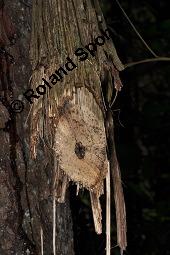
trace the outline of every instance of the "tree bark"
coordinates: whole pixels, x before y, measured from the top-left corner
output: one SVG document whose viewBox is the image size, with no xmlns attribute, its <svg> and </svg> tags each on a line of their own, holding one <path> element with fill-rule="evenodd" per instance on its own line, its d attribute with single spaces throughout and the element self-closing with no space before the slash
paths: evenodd
<svg viewBox="0 0 170 255">
<path fill-rule="evenodd" d="M 43 162 L 44 156 L 42 151 L 39 152 L 39 158 L 36 163 L 34 162 L 29 163 L 29 129 L 24 126 L 24 124 L 28 115 L 29 105 L 27 105 L 23 112 L 16 115 L 11 115 L 4 104 L 0 101 L 0 139 L 1 143 L 0 152 L 0 255 L 19 254 L 41 254 L 41 248 L 40 231 L 43 230 L 44 248 L 44 254 L 52 254 L 52 201 L 47 183 L 48 179 L 48 173 L 52 167 Z M 12 93 L 13 99 L 21 98 L 24 91 L 29 88 L 29 81 L 31 74 L 31 68 L 29 60 L 29 50 L 31 26 L 31 22 L 32 2 L 15 0 L 11 1 L 6 0 L 4 9 L 10 18 L 15 27 L 16 39 L 13 45 L 9 47 L 9 41 L 3 41 L 0 47 L 5 46 L 5 49 L 14 57 L 15 63 L 13 67 L 12 84 Z M 56 211 L 56 254 L 74 254 L 73 243 L 72 220 L 68 196 L 64 204 L 57 204 Z M 5 129 L 5 123 L 9 120 L 8 127 Z"/>
<path fill-rule="evenodd" d="M 64 1 L 56 0 L 50 2 L 46 2 L 42 0 L 34 0 L 33 6 L 31 46 L 30 55 L 32 67 L 31 93 L 34 92 L 34 100 L 27 95 L 28 101 L 32 104 L 31 115 L 31 154 L 34 159 L 37 159 L 39 145 L 43 143 L 47 153 L 53 154 L 55 163 L 52 175 L 54 195 L 57 201 L 63 202 L 65 198 L 65 193 L 70 181 L 74 181 L 79 191 L 79 187 L 83 187 L 89 190 L 91 200 L 94 222 L 96 233 L 101 234 L 102 230 L 102 215 L 99 197 L 104 193 L 104 182 L 108 168 L 108 159 L 113 161 L 111 172 L 114 173 L 115 207 L 116 205 L 118 243 L 121 249 L 121 254 L 126 247 L 126 215 L 120 175 L 115 153 L 111 146 L 109 146 L 109 142 L 114 143 L 114 139 L 110 139 L 110 134 L 106 136 L 105 128 L 111 125 L 112 115 L 110 121 L 107 117 L 109 111 L 111 111 L 113 88 L 112 81 L 114 77 L 114 86 L 117 92 L 121 89 L 122 85 L 119 76 L 119 72 L 125 68 L 118 57 L 113 43 L 107 32 L 105 21 L 98 1 L 84 0 L 85 1 L 71 0 Z M 104 92 L 107 103 L 107 108 L 104 102 L 102 95 Z M 107 152 L 106 147 L 110 149 L 111 157 Z M 109 133 L 113 132 L 113 128 L 109 128 Z"/>
<path fill-rule="evenodd" d="M 9 64 L 9 68 L 2 68 L 1 77 L 2 92 L 0 105 L 2 114 L 0 118 L 1 130 L 0 136 L 4 146 L 0 148 L 1 170 L 1 184 L 0 191 L 1 195 L 0 208 L 1 217 L 0 222 L 1 232 L 0 247 L 2 255 L 11 254 L 63 254 L 74 254 L 72 220 L 67 189 L 70 181 L 76 183 L 78 189 L 82 187 L 89 190 L 91 200 L 95 229 L 99 235 L 102 231 L 102 215 L 99 197 L 104 193 L 104 181 L 106 177 L 108 163 L 107 144 L 109 136 L 105 133 L 107 124 L 107 110 L 102 95 L 102 87 L 108 91 L 106 97 L 110 106 L 113 91 L 112 78 L 114 78 L 114 86 L 117 92 L 121 87 L 119 73 L 124 67 L 118 57 L 115 48 L 106 31 L 106 25 L 98 1 L 86 0 L 82 1 L 76 0 L 62 1 L 58 0 L 46 1 L 42 0 L 24 1 L 15 0 L 11 2 L 7 0 L 4 6 L 6 13 L 10 16 L 15 29 L 7 18 L 2 25 L 4 32 L 0 41 L 2 45 L 9 54 L 0 62 Z M 115 195 L 118 235 L 118 243 L 122 252 L 126 247 L 126 222 L 123 196 L 118 165 L 115 159 L 112 171 L 117 171 L 115 189 Z M 50 89 L 45 89 L 46 93 L 33 102 L 31 108 L 28 102 L 24 101 L 23 93 L 30 87 L 35 91 L 39 91 L 49 82 L 54 86 Z M 14 114 L 9 107 L 11 101 L 16 98 L 23 100 L 25 108 L 21 114 Z M 86 48 L 89 58 L 83 61 L 74 52 L 79 48 Z M 95 39 L 103 33 L 105 37 L 103 45 Z M 11 55 L 16 63 L 13 67 L 8 63 Z M 6 89 L 4 93 L 4 79 L 6 83 Z M 63 70 L 63 65 L 69 72 Z M 56 86 L 56 80 L 61 83 Z M 98 42 L 97 48 L 92 52 Z"/>
</svg>

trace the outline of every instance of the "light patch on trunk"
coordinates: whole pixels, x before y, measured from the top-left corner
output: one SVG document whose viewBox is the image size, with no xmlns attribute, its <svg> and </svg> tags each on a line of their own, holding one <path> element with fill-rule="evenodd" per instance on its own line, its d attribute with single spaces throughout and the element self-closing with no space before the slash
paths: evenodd
<svg viewBox="0 0 170 255">
<path fill-rule="evenodd" d="M 94 98 L 89 91 L 85 88 L 78 89 L 78 91 L 73 100 L 68 102 L 64 105 L 62 109 L 63 113 L 59 120 L 55 133 L 55 144 L 54 149 L 56 153 L 59 160 L 59 165 L 61 170 L 72 180 L 76 183 L 80 183 L 84 187 L 91 191 L 100 192 L 103 188 L 103 179 L 105 178 L 107 170 L 106 142 L 105 132 L 103 122 L 97 113 L 97 104 L 92 108 L 89 107 L 93 99 L 93 104 L 95 104 Z M 73 104 L 72 101 L 77 103 L 78 104 Z"/>
</svg>

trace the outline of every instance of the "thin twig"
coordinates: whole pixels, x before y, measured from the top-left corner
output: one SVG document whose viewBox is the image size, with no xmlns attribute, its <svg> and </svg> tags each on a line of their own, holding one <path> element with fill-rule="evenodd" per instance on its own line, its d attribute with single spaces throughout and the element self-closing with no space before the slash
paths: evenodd
<svg viewBox="0 0 170 255">
<path fill-rule="evenodd" d="M 56 184 L 57 178 L 58 169 L 59 165 L 57 160 L 55 156 L 54 161 L 54 172 L 55 170 L 54 175 L 53 190 L 53 255 L 56 255 L 56 186 L 55 188 Z"/>
<path fill-rule="evenodd" d="M 54 191 L 53 200 L 53 255 L 56 255 L 56 200 L 55 193 Z"/>
<path fill-rule="evenodd" d="M 106 255 L 110 255 L 111 240 L 110 237 L 111 230 L 110 225 L 111 225 L 110 214 L 110 209 L 111 211 L 110 204 L 111 204 L 110 197 L 110 164 L 108 161 L 108 171 L 106 177 Z"/>
<path fill-rule="evenodd" d="M 120 111 L 122 110 L 118 109 L 114 109 L 113 111 L 112 109 L 112 115 L 114 111 L 115 112 L 118 112 L 118 119 L 120 126 L 122 126 L 124 129 L 125 127 L 122 123 L 120 119 Z"/>
<path fill-rule="evenodd" d="M 110 105 L 110 108 L 112 108 L 112 107 L 115 102 L 118 95 L 118 90 L 116 90 L 116 93 L 114 98 Z"/>
<path fill-rule="evenodd" d="M 40 230 L 41 242 L 41 255 L 44 255 L 44 251 L 43 240 L 43 231 L 42 226 Z"/>
<path fill-rule="evenodd" d="M 146 59 L 130 63 L 125 64 L 124 67 L 127 68 L 137 65 L 145 63 L 153 62 L 162 61 L 170 61 L 170 57 L 158 57 L 154 58 Z"/>
<path fill-rule="evenodd" d="M 138 36 L 145 46 L 150 52 L 154 57 L 158 57 L 156 53 L 152 50 L 146 42 L 138 31 L 135 26 L 132 22 L 123 8 L 118 0 L 115 0 L 121 10 L 129 23 L 137 35 Z"/>
</svg>

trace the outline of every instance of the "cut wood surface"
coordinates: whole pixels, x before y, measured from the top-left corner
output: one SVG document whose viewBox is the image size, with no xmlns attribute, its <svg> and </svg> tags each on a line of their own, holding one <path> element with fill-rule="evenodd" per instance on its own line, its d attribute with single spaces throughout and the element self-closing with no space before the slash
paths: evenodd
<svg viewBox="0 0 170 255">
<path fill-rule="evenodd" d="M 85 187 L 90 190 L 94 190 L 97 192 L 105 177 L 107 167 L 106 142 L 105 131 L 103 122 L 95 115 L 94 111 L 94 107 L 89 108 L 92 101 L 93 95 L 85 88 L 77 89 L 75 96 L 77 103 L 78 104 L 74 104 L 74 100 L 66 102 L 64 107 L 63 114 L 60 118 L 58 124 L 56 128 L 55 143 L 55 150 L 59 159 L 60 168 L 75 182 Z"/>
</svg>

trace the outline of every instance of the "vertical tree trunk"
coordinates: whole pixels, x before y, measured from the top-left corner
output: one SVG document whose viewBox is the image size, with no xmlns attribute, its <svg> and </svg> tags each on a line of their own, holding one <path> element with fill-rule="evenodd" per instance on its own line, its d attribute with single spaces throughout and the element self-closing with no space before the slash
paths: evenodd
<svg viewBox="0 0 170 255">
<path fill-rule="evenodd" d="M 37 162 L 31 162 L 31 169 L 29 163 L 29 158 L 28 129 L 24 126 L 28 113 L 29 106 L 28 104 L 22 113 L 18 113 L 15 118 L 14 114 L 10 115 L 6 106 L 6 100 L 11 101 L 11 98 L 6 98 L 4 104 L 4 94 L 1 89 L 0 116 L 0 139 L 1 143 L 0 152 L 0 255 L 19 254 L 40 254 L 41 247 L 40 232 L 41 228 L 43 229 L 44 247 L 44 254 L 52 254 L 52 234 L 53 230 L 52 223 L 52 201 L 47 183 L 48 181 L 48 173 L 52 167 L 43 162 L 44 156 L 41 151 Z M 17 0 L 9 1 L 7 0 L 3 11 L 7 13 L 15 27 L 16 40 L 11 47 L 9 40 L 3 41 L 0 40 L 0 47 L 4 47 L 15 59 L 15 63 L 13 69 L 12 79 L 13 97 L 15 99 L 20 98 L 24 91 L 29 88 L 29 81 L 31 74 L 31 67 L 29 61 L 29 50 L 31 26 L 32 1 L 21 1 Z M 56 254 L 74 254 L 73 245 L 72 221 L 68 197 L 64 204 L 58 204 L 56 208 Z M 8 128 L 4 129 L 6 121 L 10 120 Z M 0 6 L 3 7 L 3 1 L 0 1 Z M 0 19 L 1 24 L 0 29 L 2 26 L 2 19 Z"/>
<path fill-rule="evenodd" d="M 77 185 L 77 189 L 83 187 L 89 190 L 92 207 L 95 229 L 99 235 L 102 231 L 102 215 L 99 197 L 104 193 L 104 182 L 108 168 L 108 160 L 113 162 L 110 162 L 114 185 L 117 222 L 118 243 L 122 253 L 126 246 L 126 216 L 120 174 L 114 147 L 112 115 L 107 120 L 108 112 L 111 112 L 111 100 L 113 92 L 112 81 L 114 77 L 114 86 L 117 91 L 121 89 L 121 83 L 119 77 L 119 71 L 125 69 L 118 57 L 114 46 L 107 32 L 105 21 L 98 1 L 84 0 L 85 1 L 73 0 L 69 0 L 65 1 L 55 0 L 48 2 L 41 0 L 34 0 L 33 5 L 32 29 L 30 57 L 32 66 L 32 73 L 31 88 L 33 89 L 26 93 L 27 100 L 32 104 L 31 117 L 31 153 L 33 158 L 37 159 L 39 146 L 42 143 L 47 152 L 46 161 L 50 151 L 54 157 L 54 166 L 52 176 L 54 195 L 54 199 L 60 202 L 64 202 L 66 190 L 71 180 Z M 107 106 L 106 108 L 102 95 L 107 90 L 106 96 Z M 111 151 L 107 153 L 106 146 Z M 30 96 L 34 91 L 34 97 Z"/>
<path fill-rule="evenodd" d="M 82 1 L 76 0 L 70 0 L 62 1 L 58 0 L 46 1 L 42 0 L 24 1 L 15 0 L 11 2 L 7 0 L 1 9 L 6 10 L 15 26 L 14 30 L 9 21 L 2 22 L 3 14 L 0 19 L 1 26 L 4 30 L 0 44 L 15 58 L 14 72 L 9 75 L 8 68 L 2 68 L 3 61 L 8 61 L 6 57 L 2 59 L 0 68 L 2 91 L 0 104 L 2 116 L 0 116 L 1 131 L 0 135 L 4 146 L 0 149 L 1 169 L 1 183 L 0 191 L 1 195 L 0 208 L 1 245 L 0 250 L 3 255 L 8 254 L 74 254 L 73 243 L 72 221 L 67 190 L 70 180 L 76 183 L 78 188 L 84 187 L 89 190 L 91 199 L 95 228 L 99 235 L 102 231 L 102 215 L 99 197 L 104 191 L 104 181 L 106 177 L 108 161 L 107 146 L 106 121 L 107 111 L 104 104 L 102 94 L 102 85 L 107 91 L 107 97 L 109 104 L 113 92 L 112 79 L 114 77 L 114 86 L 118 91 L 120 87 L 118 72 L 124 68 L 117 55 L 115 48 L 106 31 L 106 25 L 98 1 L 86 0 Z M 114 164 L 110 164 L 115 172 L 114 178 L 115 182 L 115 197 L 118 227 L 118 242 L 122 251 L 126 248 L 125 212 L 119 172 L 113 149 Z M 38 100 L 35 100 L 29 112 L 29 103 L 24 101 L 26 107 L 23 112 L 17 115 L 10 111 L 9 105 L 14 97 L 24 100 L 23 93 L 30 87 L 35 91 L 39 91 Z M 79 59 L 80 54 L 74 54 L 77 50 L 82 51 L 86 46 L 86 60 Z M 45 90 L 44 95 L 40 97 L 41 89 Z M 7 29 L 7 38 L 3 35 Z M 4 89 L 4 81 L 6 81 L 6 89 Z M 4 126 L 8 118 L 8 126 Z M 102 46 L 100 40 L 104 40 Z M 43 87 L 48 84 L 48 88 Z M 31 127 L 27 124 L 31 122 Z M 9 46 L 10 41 L 13 45 Z"/>
</svg>

